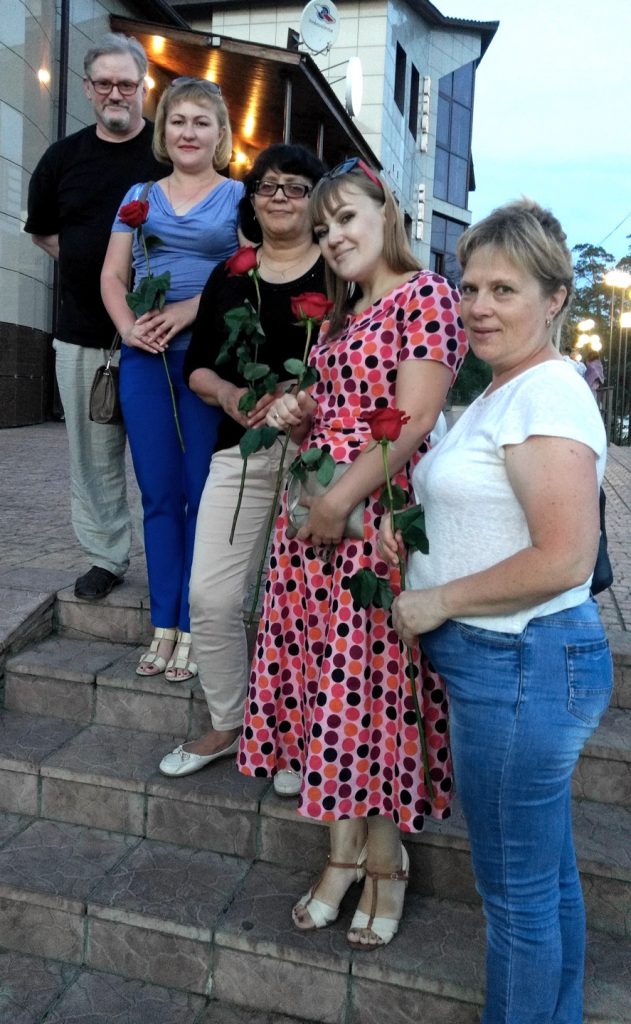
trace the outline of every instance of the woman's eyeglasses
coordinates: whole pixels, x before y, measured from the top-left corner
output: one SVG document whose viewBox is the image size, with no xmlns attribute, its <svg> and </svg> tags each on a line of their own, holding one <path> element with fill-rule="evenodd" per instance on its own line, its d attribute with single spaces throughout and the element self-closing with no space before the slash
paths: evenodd
<svg viewBox="0 0 631 1024">
<path fill-rule="evenodd" d="M 330 171 L 324 174 L 323 179 L 332 179 L 346 174 L 355 169 L 359 169 L 377 186 L 383 191 L 383 184 L 374 170 L 359 157 L 353 157 L 342 162 L 335 167 Z"/>
<path fill-rule="evenodd" d="M 287 199 L 298 199 L 306 197 L 311 191 L 311 186 L 295 182 L 280 183 L 263 179 L 256 181 L 254 189 L 255 194 L 264 197 L 269 198 L 274 197 L 279 189 Z"/>
<path fill-rule="evenodd" d="M 129 98 L 135 94 L 143 79 L 135 82 L 126 80 L 119 81 L 101 80 L 94 80 L 88 77 L 87 79 L 90 83 L 97 94 L 103 96 L 107 96 L 116 88 L 123 97 Z"/>
<path fill-rule="evenodd" d="M 174 79 L 170 84 L 171 87 L 185 84 L 194 84 L 203 88 L 207 91 L 215 95 L 221 95 L 221 89 L 218 84 L 207 79 L 202 79 L 184 76 Z"/>
</svg>

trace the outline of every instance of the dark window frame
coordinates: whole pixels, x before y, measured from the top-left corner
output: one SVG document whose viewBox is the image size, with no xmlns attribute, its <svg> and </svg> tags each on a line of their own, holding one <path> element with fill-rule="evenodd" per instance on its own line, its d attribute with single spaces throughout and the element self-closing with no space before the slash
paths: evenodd
<svg viewBox="0 0 631 1024">
<path fill-rule="evenodd" d="M 410 82 L 410 101 L 408 121 L 409 128 L 412 135 L 415 140 L 417 139 L 418 129 L 419 104 L 420 90 L 420 74 L 414 63 L 411 63 Z"/>
<path fill-rule="evenodd" d="M 401 44 L 396 42 L 395 63 L 394 101 L 401 114 L 404 114 L 405 108 L 405 91 L 406 83 L 407 55 Z"/>
</svg>

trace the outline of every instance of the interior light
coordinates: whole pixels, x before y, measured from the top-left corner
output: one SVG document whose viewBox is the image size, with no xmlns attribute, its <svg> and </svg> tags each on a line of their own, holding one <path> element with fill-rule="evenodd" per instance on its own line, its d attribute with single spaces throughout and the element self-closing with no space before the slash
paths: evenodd
<svg viewBox="0 0 631 1024">
<path fill-rule="evenodd" d="M 162 53 L 164 50 L 166 41 L 164 36 L 157 35 L 153 35 L 151 41 L 151 46 L 153 53 L 158 54 Z"/>
<path fill-rule="evenodd" d="M 37 73 L 37 77 L 41 84 L 45 85 L 49 84 L 51 79 L 50 72 L 45 68 L 40 68 Z"/>
</svg>

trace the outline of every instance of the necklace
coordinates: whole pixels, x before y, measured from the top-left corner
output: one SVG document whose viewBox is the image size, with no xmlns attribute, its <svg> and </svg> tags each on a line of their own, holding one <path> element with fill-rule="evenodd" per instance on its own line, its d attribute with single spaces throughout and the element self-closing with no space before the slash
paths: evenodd
<svg viewBox="0 0 631 1024">
<path fill-rule="evenodd" d="M 273 264 L 269 259 L 268 255 L 264 253 L 262 246 L 259 250 L 259 266 L 262 270 L 266 270 L 272 275 L 279 277 L 281 281 L 285 281 L 289 272 L 300 265 L 306 265 L 308 260 L 311 266 L 311 258 L 314 252 L 314 247 L 311 245 L 308 249 L 302 252 L 298 258 L 288 263 L 283 264 L 282 268 Z"/>
<path fill-rule="evenodd" d="M 198 196 L 200 196 L 205 189 L 209 190 L 215 181 L 215 177 L 210 181 L 206 181 L 194 192 L 189 196 L 176 202 L 172 199 L 171 182 L 170 177 L 166 177 L 166 186 L 169 202 L 174 212 L 176 212 L 180 209 L 194 203 Z"/>
</svg>

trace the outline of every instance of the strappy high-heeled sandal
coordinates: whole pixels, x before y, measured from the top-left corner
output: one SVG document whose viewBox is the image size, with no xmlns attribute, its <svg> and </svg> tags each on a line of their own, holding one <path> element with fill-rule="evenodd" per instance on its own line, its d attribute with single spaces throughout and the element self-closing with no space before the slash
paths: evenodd
<svg viewBox="0 0 631 1024">
<path fill-rule="evenodd" d="M 198 667 L 196 663 L 190 659 L 190 655 L 192 640 L 191 633 L 177 630 L 176 646 L 173 655 L 167 664 L 165 674 L 165 679 L 170 682 L 184 682 L 198 675 Z"/>
<path fill-rule="evenodd" d="M 366 876 L 367 844 L 365 844 L 360 853 L 356 862 L 350 863 L 332 861 L 329 856 L 326 866 L 314 884 L 305 895 L 301 897 L 292 910 L 292 918 L 296 927 L 300 930 L 310 930 L 322 928 L 334 922 L 339 914 L 340 904 L 334 907 L 316 898 L 315 894 L 324 877 L 325 873 L 328 867 L 354 870 L 355 874 L 351 879 L 347 888 L 356 881 L 360 881 Z M 312 926 L 305 926 L 298 923 L 295 913 L 298 908 L 307 910 L 312 922 Z"/>
<path fill-rule="evenodd" d="M 136 668 L 136 673 L 140 676 L 149 677 L 161 674 L 167 666 L 167 659 L 158 654 L 159 645 L 163 641 L 170 641 L 175 643 L 177 638 L 177 629 L 173 628 L 169 628 L 155 627 L 154 634 L 149 650 L 142 655 Z"/>
<path fill-rule="evenodd" d="M 367 870 L 366 875 L 372 882 L 372 889 L 370 915 L 358 910 L 354 914 L 347 937 L 347 941 L 352 948 L 367 951 L 372 951 L 389 943 L 396 934 L 398 930 L 400 918 L 396 919 L 385 917 L 375 916 L 378 899 L 378 885 L 380 880 L 403 881 L 407 887 L 409 872 L 409 858 L 406 849 L 401 845 L 401 853 L 402 866 L 399 871 L 389 872 L 375 872 Z M 349 938 L 351 933 L 360 930 L 367 930 L 377 937 L 375 941 L 364 942 Z"/>
</svg>

